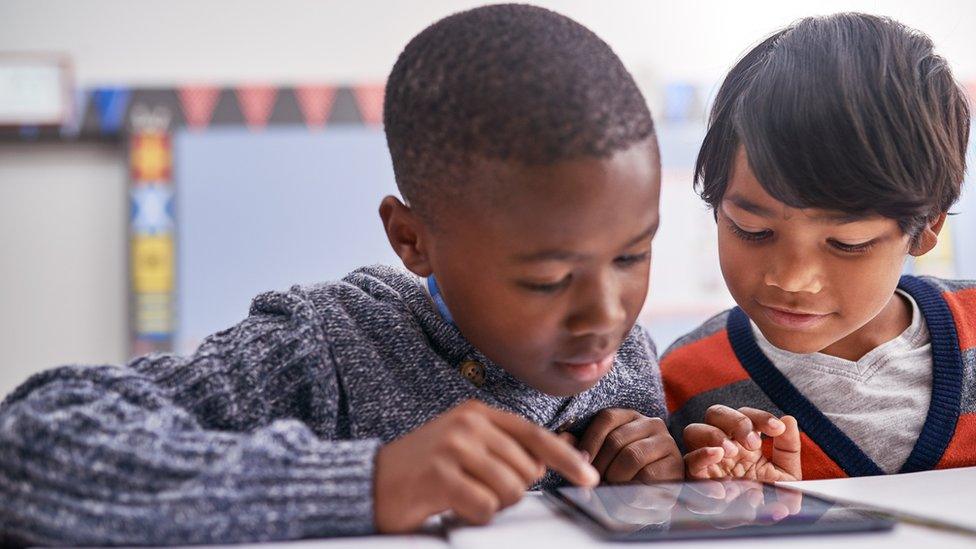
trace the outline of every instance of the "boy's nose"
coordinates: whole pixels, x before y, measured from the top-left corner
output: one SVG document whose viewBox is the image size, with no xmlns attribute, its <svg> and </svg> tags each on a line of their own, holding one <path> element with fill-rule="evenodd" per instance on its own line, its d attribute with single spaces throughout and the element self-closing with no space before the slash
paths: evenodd
<svg viewBox="0 0 976 549">
<path fill-rule="evenodd" d="M 622 300 L 621 289 L 608 276 L 602 280 L 596 281 L 583 293 L 577 298 L 578 307 L 568 321 L 568 329 L 572 336 L 600 336 L 611 335 L 617 332 L 626 319 L 627 313 Z"/>
<path fill-rule="evenodd" d="M 822 289 L 822 282 L 820 270 L 815 261 L 804 258 L 801 253 L 794 252 L 780 256 L 778 259 L 769 263 L 764 275 L 764 284 L 774 286 L 786 292 L 794 293 L 798 292 L 817 293 Z"/>
</svg>

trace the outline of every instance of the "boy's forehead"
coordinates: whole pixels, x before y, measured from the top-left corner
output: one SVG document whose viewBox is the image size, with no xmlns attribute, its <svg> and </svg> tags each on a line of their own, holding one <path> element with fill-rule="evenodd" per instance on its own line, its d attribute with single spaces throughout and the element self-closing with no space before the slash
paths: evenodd
<svg viewBox="0 0 976 549">
<path fill-rule="evenodd" d="M 657 226 L 660 174 L 655 150 L 645 147 L 626 150 L 606 158 L 590 157 L 546 165 L 527 166 L 512 162 L 486 161 L 472 171 L 463 198 L 444 204 L 450 212 L 449 232 L 453 232 L 459 244 L 499 256 L 517 257 L 555 250 L 594 254 L 617 247 Z"/>
<path fill-rule="evenodd" d="M 559 234 L 537 234 L 515 241 L 506 255 L 509 261 L 516 264 L 528 264 L 550 262 L 578 262 L 604 255 L 618 253 L 622 250 L 648 243 L 654 238 L 659 226 L 659 221 L 656 213 L 649 218 L 644 225 L 633 224 L 631 233 L 620 231 L 614 233 L 588 235 L 592 238 L 568 238 Z"/>
<path fill-rule="evenodd" d="M 607 201 L 615 196 L 658 198 L 660 185 L 660 168 L 656 148 L 642 143 L 606 157 L 582 157 L 550 164 L 527 165 L 516 162 L 489 161 L 483 170 L 478 170 L 479 180 L 472 181 L 473 187 L 482 188 L 487 202 L 496 204 L 504 210 L 516 211 L 520 205 L 537 203 L 541 205 L 558 206 L 564 203 L 575 205 L 581 208 Z"/>
<path fill-rule="evenodd" d="M 532 191 L 525 189 L 514 194 L 510 206 L 494 213 L 489 231 L 497 236 L 497 244 L 512 261 L 521 262 L 548 260 L 573 260 L 613 252 L 650 239 L 656 231 L 659 222 L 657 181 L 608 182 L 606 178 L 589 180 L 566 181 L 562 186 L 549 181 Z"/>
</svg>

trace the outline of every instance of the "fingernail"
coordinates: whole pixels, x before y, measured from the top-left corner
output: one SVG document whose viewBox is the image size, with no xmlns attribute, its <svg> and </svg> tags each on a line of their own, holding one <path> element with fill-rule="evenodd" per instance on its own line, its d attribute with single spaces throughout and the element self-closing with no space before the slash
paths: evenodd
<svg viewBox="0 0 976 549">
<path fill-rule="evenodd" d="M 785 424 L 781 421 L 777 419 L 774 418 L 769 421 L 769 425 L 774 428 L 777 429 L 785 429 Z"/>
<path fill-rule="evenodd" d="M 755 450 L 761 448 L 761 440 L 758 434 L 754 431 L 749 433 L 747 437 L 747 444 L 751 449 Z"/>
<path fill-rule="evenodd" d="M 583 460 L 587 462 L 591 462 L 591 457 L 587 451 L 585 450 L 580 450 L 580 454 Z"/>
<path fill-rule="evenodd" d="M 722 443 L 722 449 L 723 447 L 725 457 L 734 457 L 737 453 L 737 447 L 731 440 L 725 439 Z"/>
<path fill-rule="evenodd" d="M 778 507 L 773 509 L 772 514 L 772 518 L 777 521 L 784 519 L 790 513 L 784 508 Z"/>
</svg>

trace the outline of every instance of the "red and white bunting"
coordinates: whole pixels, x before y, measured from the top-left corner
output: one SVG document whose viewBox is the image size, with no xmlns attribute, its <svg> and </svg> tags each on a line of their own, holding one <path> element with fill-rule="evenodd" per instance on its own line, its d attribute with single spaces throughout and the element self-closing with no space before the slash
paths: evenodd
<svg viewBox="0 0 976 549">
<path fill-rule="evenodd" d="M 335 87 L 322 85 L 310 85 L 306 86 L 297 86 L 294 91 L 296 97 L 307 127 L 311 129 L 319 129 L 324 127 L 332 108 L 336 91 Z"/>
<path fill-rule="evenodd" d="M 193 130 L 203 130 L 209 125 L 220 94 L 220 88 L 213 86 L 185 86 L 178 89 L 179 100 L 183 111 L 187 127 Z"/>
<path fill-rule="evenodd" d="M 358 86 L 354 88 L 354 92 L 359 109 L 364 123 L 374 125 L 382 125 L 384 92 L 385 86 L 381 84 L 377 85 Z"/>
<path fill-rule="evenodd" d="M 265 127 L 271 115 L 277 95 L 277 90 L 274 86 L 262 85 L 251 85 L 237 88 L 236 93 L 241 110 L 247 125 L 252 130 L 259 130 Z"/>
</svg>

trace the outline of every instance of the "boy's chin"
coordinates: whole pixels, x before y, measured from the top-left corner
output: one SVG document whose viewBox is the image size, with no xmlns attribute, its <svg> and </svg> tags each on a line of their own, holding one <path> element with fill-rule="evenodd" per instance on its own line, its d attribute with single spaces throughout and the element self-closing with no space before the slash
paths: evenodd
<svg viewBox="0 0 976 549">
<path fill-rule="evenodd" d="M 540 392 L 557 397 L 569 397 L 577 395 L 594 387 L 611 371 L 616 359 L 616 352 L 597 361 L 589 363 L 573 363 L 551 362 L 547 365 L 537 370 L 533 370 L 530 375 L 524 375 L 503 367 L 514 377 L 524 384 Z"/>
<path fill-rule="evenodd" d="M 830 344 L 824 342 L 821 338 L 813 337 L 809 334 L 783 334 L 776 331 L 765 329 L 760 325 L 760 330 L 769 342 L 775 347 L 782 350 L 797 354 L 810 354 L 820 352 Z"/>
</svg>

